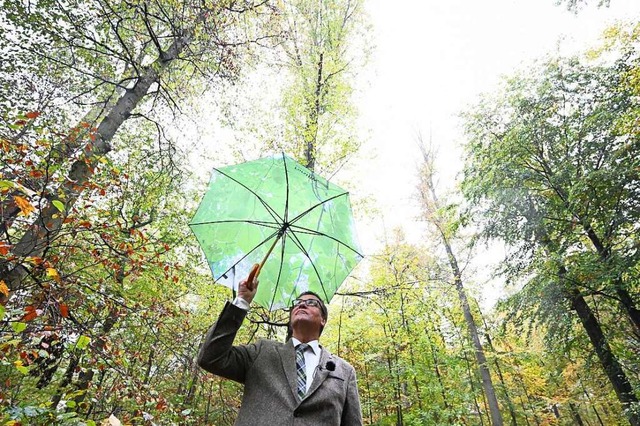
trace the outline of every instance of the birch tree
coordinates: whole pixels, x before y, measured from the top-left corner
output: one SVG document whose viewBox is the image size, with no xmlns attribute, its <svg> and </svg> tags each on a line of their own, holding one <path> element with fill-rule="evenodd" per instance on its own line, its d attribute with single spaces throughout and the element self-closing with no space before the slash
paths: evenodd
<svg viewBox="0 0 640 426">
<path fill-rule="evenodd" d="M 419 191 L 422 210 L 425 218 L 435 230 L 436 237 L 440 245 L 444 248 L 454 287 L 457 293 L 463 312 L 469 338 L 472 342 L 475 354 L 477 368 L 480 376 L 485 397 L 488 403 L 491 421 L 494 426 L 503 424 L 502 416 L 483 344 L 481 342 L 477 324 L 471 309 L 464 283 L 462 270 L 457 255 L 454 250 L 453 241 L 458 235 L 459 219 L 451 216 L 455 213 L 455 206 L 448 205 L 439 199 L 434 182 L 434 155 L 421 139 L 419 143 L 423 158 L 422 159 Z"/>
</svg>

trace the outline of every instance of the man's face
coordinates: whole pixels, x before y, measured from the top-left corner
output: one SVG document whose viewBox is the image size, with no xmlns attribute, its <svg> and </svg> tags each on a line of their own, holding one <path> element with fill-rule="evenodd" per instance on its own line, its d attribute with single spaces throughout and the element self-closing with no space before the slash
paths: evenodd
<svg viewBox="0 0 640 426">
<path fill-rule="evenodd" d="M 318 333 L 319 336 L 320 330 L 326 323 L 322 316 L 322 313 L 320 305 L 314 306 L 310 306 L 305 303 L 300 303 L 292 309 L 291 316 L 291 326 L 294 330 L 298 327 L 304 325 L 304 327 L 314 326 L 317 327 Z M 319 300 L 311 294 L 299 296 L 298 300 Z"/>
</svg>

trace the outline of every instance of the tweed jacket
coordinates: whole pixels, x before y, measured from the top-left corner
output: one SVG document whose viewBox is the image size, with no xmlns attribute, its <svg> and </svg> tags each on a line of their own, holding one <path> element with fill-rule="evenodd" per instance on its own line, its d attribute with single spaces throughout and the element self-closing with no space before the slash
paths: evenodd
<svg viewBox="0 0 640 426">
<path fill-rule="evenodd" d="M 297 397 L 296 382 L 295 351 L 291 339 L 284 343 L 268 340 L 260 340 L 254 344 L 233 346 L 233 341 L 246 314 L 245 310 L 227 302 L 218 320 L 210 329 L 198 354 L 198 363 L 200 367 L 212 373 L 244 384 L 244 393 L 240 410 L 235 424 L 248 426 L 313 425 L 336 425 L 353 426 L 362 425 L 362 417 L 354 368 L 344 360 L 330 353 L 322 347 L 318 365 L 310 389 L 302 400 Z"/>
</svg>

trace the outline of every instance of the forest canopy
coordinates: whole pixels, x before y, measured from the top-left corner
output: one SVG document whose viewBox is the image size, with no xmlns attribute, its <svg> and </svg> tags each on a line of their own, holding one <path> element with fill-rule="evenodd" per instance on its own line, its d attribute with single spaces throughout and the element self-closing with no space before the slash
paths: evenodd
<svg viewBox="0 0 640 426">
<path fill-rule="evenodd" d="M 360 154 L 363 138 L 356 127 L 355 84 L 371 50 L 368 18 L 362 1 L 113 1 L 109 0 L 20 2 L 0 0 L 0 214 L 0 422 L 4 425 L 233 424 L 242 400 L 242 386 L 201 371 L 194 361 L 203 336 L 232 292 L 214 284 L 196 240 L 187 228 L 204 190 L 207 176 L 199 167 L 217 161 L 227 165 L 284 150 L 310 169 L 329 178 Z M 460 185 L 446 192 L 438 184 L 438 159 L 426 140 L 418 139 L 422 157 L 414 187 L 426 228 L 424 245 L 410 244 L 401 230 L 394 231 L 340 289 L 329 305 L 329 320 L 321 343 L 356 367 L 364 423 L 386 425 L 546 425 L 640 425 L 640 261 L 638 234 L 640 226 L 640 25 L 609 28 L 603 43 L 578 56 L 549 56 L 505 78 L 500 88 L 481 97 L 463 113 L 466 151 Z M 469 261 L 496 240 L 508 248 L 493 278 L 506 285 L 507 292 L 490 311 L 480 308 L 481 286 Z M 247 343 L 263 338 L 285 339 L 288 312 L 252 309 L 235 343 Z M 205 142 L 205 122 L 233 134 L 234 146 Z M 261 78 L 273 79 L 271 90 L 256 90 Z M 371 212 L 364 208 L 355 215 L 363 222 Z"/>
</svg>

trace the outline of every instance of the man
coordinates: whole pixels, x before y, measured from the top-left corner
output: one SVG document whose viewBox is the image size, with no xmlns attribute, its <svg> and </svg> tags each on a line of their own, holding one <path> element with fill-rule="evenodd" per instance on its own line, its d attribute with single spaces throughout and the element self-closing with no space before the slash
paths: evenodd
<svg viewBox="0 0 640 426">
<path fill-rule="evenodd" d="M 235 424 L 251 426 L 306 425 L 362 425 L 362 418 L 354 367 L 331 353 L 318 344 L 318 340 L 327 320 L 326 306 L 318 296 L 311 292 L 305 292 L 294 302 L 290 315 L 289 327 L 292 337 L 283 343 L 263 339 L 253 344 L 232 346 L 238 330 L 257 291 L 258 283 L 251 272 L 249 278 L 240 282 L 237 297 L 232 303 L 227 302 L 218 320 L 209 331 L 198 355 L 198 364 L 204 369 L 215 374 L 244 384 L 244 393 L 241 407 Z"/>
</svg>

